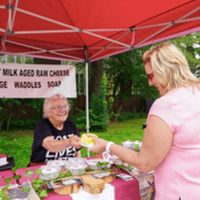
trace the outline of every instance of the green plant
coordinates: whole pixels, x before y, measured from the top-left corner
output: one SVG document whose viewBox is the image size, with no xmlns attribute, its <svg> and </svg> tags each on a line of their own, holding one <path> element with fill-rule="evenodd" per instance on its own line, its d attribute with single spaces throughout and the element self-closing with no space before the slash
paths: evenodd
<svg viewBox="0 0 200 200">
<path fill-rule="evenodd" d="M 25 175 L 27 177 L 31 177 L 32 175 L 32 180 L 30 181 L 34 184 L 32 186 L 33 188 L 36 192 L 40 199 L 44 198 L 42 197 L 47 197 L 49 192 L 53 191 L 47 187 L 47 183 L 53 181 L 53 182 L 58 181 L 60 181 L 61 178 L 68 177 L 72 176 L 70 172 L 69 171 L 66 173 L 60 173 L 58 178 L 49 180 L 45 180 L 38 178 L 36 178 L 36 176 L 42 174 L 42 173 L 41 169 L 36 169 L 38 170 L 33 171 L 35 170 L 26 170 Z"/>
<path fill-rule="evenodd" d="M 41 179 L 37 178 L 38 179 L 32 179 L 31 182 L 33 183 L 33 187 L 40 199 L 47 196 L 47 193 L 51 191 L 46 186 L 47 181 L 45 181 Z M 11 199 L 10 197 L 6 196 L 6 195 L 5 191 L 10 187 L 11 183 L 10 183 L 12 179 L 19 180 L 21 177 L 21 175 L 18 175 L 5 179 L 4 180 L 5 183 L 8 183 L 8 185 L 7 185 L 2 188 L 0 192 L 0 196 L 2 199 L 3 200 Z M 31 177 L 35 172 L 35 176 L 41 174 L 41 169 L 39 169 L 34 171 L 32 170 L 26 170 L 25 175 L 27 177 Z M 25 187 L 22 191 L 23 192 L 27 192 L 31 189 L 29 187 Z M 11 198 L 16 198 L 17 196 L 17 194 L 14 195 L 16 196 Z"/>
<path fill-rule="evenodd" d="M 39 115 L 41 118 L 42 111 L 41 113 L 42 105 L 44 100 L 42 99 L 26 99 L 28 98 L 22 99 L 2 98 L 1 100 L 0 98 L 0 132 L 2 128 L 3 125 L 4 130 L 8 131 L 10 128 L 10 122 L 12 121 L 13 113 L 14 115 L 14 110 L 18 107 L 20 107 L 21 110 L 24 115 L 26 112 L 23 106 L 25 106 L 25 105 L 34 109 Z"/>
<path fill-rule="evenodd" d="M 11 186 L 11 180 L 13 179 L 17 181 L 18 180 L 21 178 L 21 175 L 17 175 L 4 179 L 5 184 L 6 183 L 8 183 L 7 185 L 0 188 L 0 194 L 1 200 L 7 200 L 12 198 L 9 198 L 6 194 L 7 189 Z M 28 190 L 28 188 L 25 188 L 21 191 L 23 192 L 27 192 Z M 17 195 L 16 193 L 15 196 Z"/>
<path fill-rule="evenodd" d="M 108 166 L 109 162 L 104 162 L 106 161 L 102 162 L 98 161 L 97 166 L 100 167 L 105 168 L 107 164 Z"/>
<path fill-rule="evenodd" d="M 33 184 L 32 188 L 33 186 L 33 188 L 36 192 L 40 199 L 44 198 L 42 197 L 46 197 L 48 196 L 48 192 L 52 191 L 48 189 L 46 185 L 47 181 L 43 180 L 39 178 L 35 178 L 35 176 L 31 181 Z M 33 171 L 35 170 L 26 170 L 25 175 L 26 177 L 30 177 L 34 175 L 36 176 L 37 175 L 43 174 L 42 173 L 41 169 L 36 169 L 38 170 Z"/>
<path fill-rule="evenodd" d="M 38 169 L 34 170 L 27 170 L 25 171 L 25 175 L 26 177 L 31 179 L 33 189 L 34 189 L 36 193 L 39 197 L 41 199 L 48 196 L 48 193 L 52 191 L 52 190 L 47 187 L 47 183 L 51 181 L 58 181 L 62 178 L 66 177 L 70 177 L 71 175 L 72 174 L 68 171 L 67 173 L 60 173 L 58 178 L 50 180 L 43 180 L 39 178 L 36 178 L 36 176 L 42 174 L 42 173 L 41 169 Z M 22 177 L 21 175 L 18 175 L 5 179 L 4 180 L 5 183 L 9 183 L 7 185 L 1 188 L 0 193 L 0 197 L 3 199 L 1 200 L 6 200 L 11 199 L 11 198 L 7 196 L 5 191 L 9 188 L 11 184 L 11 180 L 13 179 L 18 180 Z M 23 192 L 27 192 L 31 189 L 29 187 L 25 187 L 22 191 Z M 16 193 L 15 198 L 17 195 Z"/>
<path fill-rule="evenodd" d="M 47 187 L 47 183 L 53 181 L 53 182 L 58 181 L 60 181 L 61 178 L 68 177 L 72 176 L 70 172 L 69 171 L 66 173 L 60 173 L 58 178 L 49 180 L 45 180 L 38 178 L 35 177 L 33 180 L 30 181 L 33 183 L 33 187 L 36 192 L 41 199 L 44 197 L 47 197 L 49 192 L 53 191 Z M 26 170 L 26 174 L 25 175 L 26 177 L 30 177 L 30 176 L 34 175 L 34 171 L 32 170 Z M 42 172 L 41 169 L 37 169 L 39 170 L 35 170 L 35 175 L 39 175 L 43 173 Z"/>
<path fill-rule="evenodd" d="M 121 114 L 113 113 L 115 112 L 111 112 L 109 113 L 110 119 L 111 121 L 115 121 L 115 123 L 118 119 L 120 115 Z"/>
<path fill-rule="evenodd" d="M 90 108 L 92 111 L 92 116 L 91 116 L 93 119 L 94 120 L 92 125 L 91 127 L 91 131 L 105 131 L 108 126 L 109 118 L 108 111 L 109 105 L 107 101 L 106 102 L 107 86 L 107 80 L 105 74 L 104 74 L 101 81 L 100 92 L 98 96 L 95 96 L 95 95 L 93 92 L 91 96 Z"/>
<path fill-rule="evenodd" d="M 123 168 L 128 170 L 129 171 L 133 170 L 135 168 L 129 164 L 127 165 L 129 166 L 126 166 L 122 164 L 116 166 L 119 168 Z"/>
<path fill-rule="evenodd" d="M 12 130 L 33 130 L 35 126 L 35 125 L 38 120 L 37 118 L 33 119 L 14 119 L 10 121 L 10 124 L 9 129 Z M 6 130 L 6 121 L 4 121 L 2 125 L 2 129 L 3 131 Z"/>
<path fill-rule="evenodd" d="M 105 131 L 108 126 L 109 118 L 108 110 L 109 110 L 112 105 L 114 99 L 110 98 L 107 103 L 106 97 L 107 91 L 107 85 L 106 78 L 104 75 L 101 82 L 100 93 L 97 97 L 93 92 L 91 95 L 90 107 L 89 112 L 89 120 L 90 130 L 93 131 L 99 132 L 101 131 Z M 77 108 L 75 109 L 80 113 L 75 116 L 70 115 L 70 117 L 69 118 L 73 120 L 76 124 L 79 129 L 80 130 L 84 131 L 86 124 L 86 112 L 85 110 L 81 110 Z"/>
<path fill-rule="evenodd" d="M 200 65 L 197 65 L 196 68 L 195 75 L 199 80 L 200 78 Z"/>
<path fill-rule="evenodd" d="M 144 112 L 137 112 L 136 113 L 135 108 L 133 112 L 121 112 L 118 118 L 118 121 L 123 121 L 131 119 L 138 119 L 147 117 L 147 114 Z"/>
<path fill-rule="evenodd" d="M 139 151 L 140 147 L 139 145 L 135 145 L 135 146 L 134 150 L 137 151 Z"/>
</svg>

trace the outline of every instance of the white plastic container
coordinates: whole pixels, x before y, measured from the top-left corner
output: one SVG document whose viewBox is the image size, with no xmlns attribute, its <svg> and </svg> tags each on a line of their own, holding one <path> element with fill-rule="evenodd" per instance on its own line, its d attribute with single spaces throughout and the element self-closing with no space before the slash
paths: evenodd
<svg viewBox="0 0 200 200">
<path fill-rule="evenodd" d="M 87 163 L 90 169 L 94 170 L 98 170 L 106 168 L 109 168 L 111 166 L 111 162 L 110 161 L 106 161 L 102 159 L 90 159 L 92 160 L 87 160 Z M 101 166 L 97 166 L 98 162 L 104 163 L 102 162 L 108 162 L 108 164 L 106 165 Z"/>
<path fill-rule="evenodd" d="M 74 158 L 69 158 L 68 161 L 69 162 L 73 164 L 84 164 L 88 161 L 87 160 L 86 158 L 76 157 L 72 157 Z"/>
<path fill-rule="evenodd" d="M 72 175 L 81 175 L 85 174 L 85 170 L 87 167 L 87 165 L 85 164 L 80 164 L 82 163 L 78 164 L 74 163 L 76 164 L 67 165 L 69 166 L 67 167 L 69 171 L 70 171 Z"/>
<path fill-rule="evenodd" d="M 122 142 L 121 146 L 132 149 L 134 150 L 135 148 L 135 146 L 134 142 L 133 142 L 129 140 L 128 141 Z"/>
<path fill-rule="evenodd" d="M 67 161 L 61 160 L 52 160 L 47 162 L 47 166 L 58 167 L 60 167 L 62 172 L 63 171 L 67 168 Z"/>
<path fill-rule="evenodd" d="M 45 165 L 47 166 L 42 166 L 41 168 L 42 174 L 40 176 L 41 179 L 45 180 L 49 180 L 57 178 L 59 176 L 59 172 L 61 171 L 60 167 L 56 167 Z"/>
</svg>

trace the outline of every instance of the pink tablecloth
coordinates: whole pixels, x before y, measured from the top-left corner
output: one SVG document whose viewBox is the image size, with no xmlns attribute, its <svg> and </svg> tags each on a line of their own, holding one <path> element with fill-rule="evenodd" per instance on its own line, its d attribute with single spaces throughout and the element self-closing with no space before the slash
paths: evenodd
<svg viewBox="0 0 200 200">
<path fill-rule="evenodd" d="M 0 186 L 4 186 L 8 184 L 9 183 L 5 183 L 4 180 L 4 179 L 11 178 L 13 175 L 14 177 L 14 174 L 12 170 L 11 169 L 9 170 L 0 171 Z M 16 183 L 15 179 L 12 179 L 11 182 L 11 184 L 16 184 Z"/>
<path fill-rule="evenodd" d="M 134 179 L 129 181 L 121 180 L 123 179 L 116 178 L 113 182 L 109 183 L 115 187 L 115 199 L 118 200 L 140 200 L 139 185 L 138 180 Z M 30 167 L 16 170 L 15 174 L 17 175 L 21 174 L 22 178 L 18 180 L 21 183 L 28 179 L 30 180 L 33 178 L 35 178 L 39 176 L 30 177 L 28 178 L 24 175 L 26 170 L 34 170 L 40 168 L 40 166 L 32 166 L 34 167 Z M 44 198 L 44 200 L 52 200 L 57 198 L 60 200 L 72 200 L 71 196 L 69 195 L 65 196 L 59 195 L 53 192 L 49 193 L 47 198 Z M 87 158 L 90 159 L 95 158 L 93 157 Z M 125 173 L 127 172 L 121 171 L 119 171 Z M 100 156 L 95 156 L 95 157 L 99 157 Z"/>
<path fill-rule="evenodd" d="M 9 157 L 5 154 L 0 154 L 0 158 L 3 157 Z"/>
<path fill-rule="evenodd" d="M 5 183 L 4 180 L 4 179 L 11 178 L 13 175 L 14 177 L 14 174 L 12 170 L 13 169 L 9 169 L 9 170 L 0 171 L 0 186 L 4 186 L 8 184 L 9 183 Z M 0 158 L 3 157 L 9 157 L 5 154 L 0 154 Z M 11 181 L 11 184 L 16 184 L 16 182 L 13 178 Z"/>
<path fill-rule="evenodd" d="M 27 180 L 32 180 L 39 177 L 39 175 L 37 175 L 33 174 L 33 175 L 27 178 L 25 175 L 26 170 L 35 170 L 40 168 L 42 166 L 37 165 L 39 166 L 34 166 L 26 168 L 22 168 L 15 171 L 16 176 L 17 175 L 21 175 L 23 177 L 18 180 L 21 185 L 25 180 L 29 179 Z M 68 200 L 72 200 L 72 199 L 69 195 L 65 196 L 62 196 L 57 194 L 53 192 L 49 193 L 48 192 L 48 196 L 47 198 L 43 198 L 43 200 L 47 199 L 49 200 L 54 199 L 65 200 L 63 199 Z"/>
</svg>

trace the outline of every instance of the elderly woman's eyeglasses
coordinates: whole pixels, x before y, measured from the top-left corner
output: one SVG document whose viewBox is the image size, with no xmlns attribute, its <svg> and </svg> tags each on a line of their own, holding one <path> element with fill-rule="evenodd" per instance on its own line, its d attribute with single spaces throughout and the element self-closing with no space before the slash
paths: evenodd
<svg viewBox="0 0 200 200">
<path fill-rule="evenodd" d="M 154 76 L 153 72 L 149 74 L 147 74 L 147 76 L 149 80 L 152 80 Z"/>
<path fill-rule="evenodd" d="M 66 109 L 64 110 L 69 109 L 69 105 L 65 105 L 61 106 L 62 105 L 58 105 L 54 107 L 52 107 L 52 109 L 59 110 Z"/>
</svg>

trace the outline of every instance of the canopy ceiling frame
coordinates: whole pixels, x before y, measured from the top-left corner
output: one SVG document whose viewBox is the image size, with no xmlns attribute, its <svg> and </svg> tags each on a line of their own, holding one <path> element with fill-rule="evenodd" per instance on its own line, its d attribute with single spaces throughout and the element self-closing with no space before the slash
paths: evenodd
<svg viewBox="0 0 200 200">
<path fill-rule="evenodd" d="M 6 55 L 7 54 L 48 59 L 65 61 L 64 60 L 86 64 L 85 70 L 86 80 L 86 115 L 87 121 L 86 129 L 89 133 L 89 112 L 88 79 L 88 63 L 99 60 L 103 58 L 121 53 L 152 44 L 177 37 L 195 32 L 200 31 L 200 0 L 180 0 L 164 2 L 157 0 L 146 0 L 134 1 L 124 0 L 123 2 L 116 0 L 109 0 L 95 1 L 84 0 L 84 2 L 75 0 L 42 0 L 44 1 L 35 0 L 33 4 L 31 0 L 1 0 L 0 5 L 0 36 L 1 40 L 0 49 L 0 54 Z M 70 10 L 72 8 L 77 8 L 75 16 Z M 34 20 L 33 27 L 29 24 Z M 66 18 L 59 17 L 60 14 Z M 82 11 L 86 16 L 81 15 Z M 152 8 L 147 8 L 149 4 Z M 41 6 L 45 10 L 40 10 Z M 142 10 L 137 12 L 138 8 Z M 51 16 L 49 12 L 53 13 Z"/>
<path fill-rule="evenodd" d="M 172 21 L 156 24 L 151 24 L 146 26 L 136 27 L 135 26 L 128 28 L 119 28 L 111 29 L 107 28 L 103 29 L 84 29 L 49 18 L 20 8 L 18 6 L 19 0 L 15 0 L 15 5 L 13 5 L 14 0 L 9 0 L 9 3 L 4 6 L 0 5 L 0 9 L 7 9 L 8 15 L 7 22 L 7 26 L 5 30 L 0 27 L 0 32 L 3 32 L 4 34 L 2 41 L 3 48 L 1 54 L 14 54 L 11 52 L 3 51 L 6 47 L 6 43 L 14 44 L 15 45 L 25 47 L 30 49 L 34 51 L 19 52 L 17 55 L 25 56 L 30 56 L 38 57 L 34 54 L 41 54 L 46 52 L 47 53 L 54 56 L 53 58 L 49 57 L 48 59 L 61 59 L 55 56 L 60 56 L 64 59 L 75 62 L 92 62 L 98 59 L 102 59 L 103 57 L 99 58 L 95 58 L 99 54 L 108 49 L 116 49 L 120 50 L 120 53 L 127 51 L 147 45 L 145 42 L 175 25 L 188 22 L 195 21 L 200 21 L 200 16 L 197 17 L 185 18 L 191 15 L 200 10 L 200 6 L 187 13 L 181 17 Z M 38 35 L 45 34 L 54 34 L 57 33 L 62 34 L 71 33 L 83 33 L 110 42 L 107 46 L 99 46 L 93 47 L 87 46 L 88 50 L 94 49 L 98 50 L 96 53 L 88 57 L 87 59 L 69 55 L 66 53 L 62 53 L 60 52 L 75 51 L 80 50 L 84 51 L 84 47 L 64 49 L 54 49 L 48 50 L 50 49 L 39 48 L 33 45 L 26 45 L 25 43 L 15 42 L 8 39 L 8 36 L 12 36 L 38 34 Z M 43 30 L 21 31 L 14 31 L 13 28 L 15 20 L 16 13 L 22 13 L 28 16 L 31 16 L 50 23 L 58 25 L 63 28 L 69 28 L 65 30 L 61 29 L 55 30 Z M 148 29 L 154 27 L 161 27 L 161 29 L 134 45 L 135 30 Z M 98 34 L 98 32 L 116 32 L 116 31 L 124 33 L 115 39 Z M 129 44 L 124 43 L 119 41 L 128 34 L 130 34 L 132 31 L 132 39 Z M 111 46 L 114 44 L 120 45 L 116 47 Z M 109 54 L 105 56 L 109 56 L 113 54 Z M 155 44 L 155 41 L 151 42 Z"/>
</svg>

